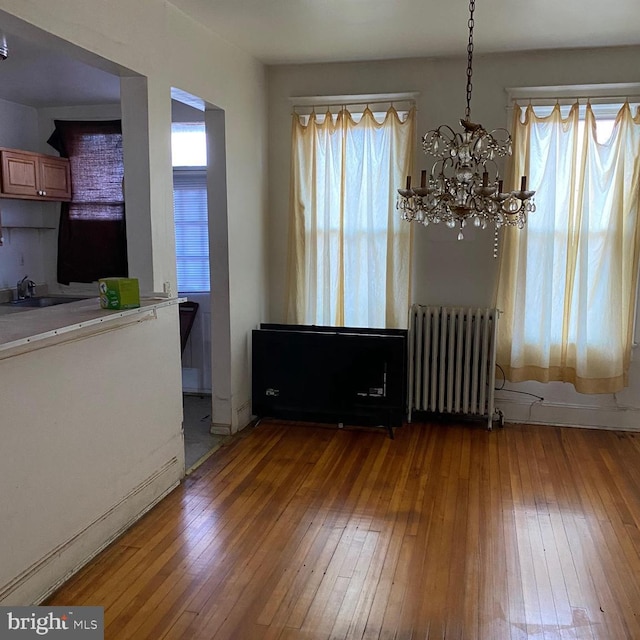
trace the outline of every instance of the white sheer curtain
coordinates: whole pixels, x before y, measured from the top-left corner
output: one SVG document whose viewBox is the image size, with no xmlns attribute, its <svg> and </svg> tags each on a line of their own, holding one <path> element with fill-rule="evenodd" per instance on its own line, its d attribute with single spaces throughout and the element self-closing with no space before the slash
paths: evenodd
<svg viewBox="0 0 640 640">
<path fill-rule="evenodd" d="M 530 105 L 521 120 L 519 107 L 514 122 L 514 176 L 529 174 L 531 187 L 536 189 L 536 212 L 530 216 L 526 228 L 521 231 L 510 229 L 506 233 L 499 278 L 497 306 L 504 311 L 498 345 L 498 361 L 511 381 L 563 381 L 573 383 L 577 391 L 585 393 L 612 393 L 626 386 L 632 344 L 640 243 L 638 218 L 640 179 L 640 112 L 633 116 L 629 104 L 624 104 L 618 113 L 609 139 L 599 144 L 596 134 L 596 121 L 591 105 L 587 105 L 582 120 L 577 103 L 564 118 L 558 104 L 547 117 L 538 117 Z"/>
<path fill-rule="evenodd" d="M 299 114 L 293 114 L 290 211 L 289 278 L 287 317 L 289 322 L 320 325 L 374 327 L 406 327 L 409 301 L 411 226 L 402 221 L 395 208 L 396 190 L 411 173 L 415 142 L 414 108 L 403 121 L 392 106 L 379 122 L 368 107 L 358 118 L 343 109 L 337 114 L 311 115 L 307 124 Z"/>
</svg>

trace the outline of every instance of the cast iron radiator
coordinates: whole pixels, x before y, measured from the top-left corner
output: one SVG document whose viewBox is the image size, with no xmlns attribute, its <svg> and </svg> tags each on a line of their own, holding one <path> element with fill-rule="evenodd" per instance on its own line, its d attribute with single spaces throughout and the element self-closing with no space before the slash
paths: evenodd
<svg viewBox="0 0 640 640">
<path fill-rule="evenodd" d="M 442 307 L 413 304 L 409 318 L 409 353 L 408 418 L 411 422 L 412 411 L 467 415 L 486 418 L 491 430 L 494 413 L 496 344 L 498 313 L 496 309 Z"/>
</svg>

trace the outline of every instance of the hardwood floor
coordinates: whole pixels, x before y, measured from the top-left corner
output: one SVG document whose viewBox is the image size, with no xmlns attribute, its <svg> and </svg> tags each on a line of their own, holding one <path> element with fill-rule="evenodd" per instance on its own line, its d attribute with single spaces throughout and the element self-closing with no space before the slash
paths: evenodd
<svg viewBox="0 0 640 640">
<path fill-rule="evenodd" d="M 640 638 L 640 434 L 546 427 L 510 426 L 489 432 L 474 424 L 413 424 L 397 429 L 393 441 L 381 430 L 353 430 L 266 422 L 217 452 L 168 497 L 48 601 L 50 605 L 104 605 L 107 639 L 371 639 L 472 640 L 559 639 L 620 640 Z"/>
</svg>

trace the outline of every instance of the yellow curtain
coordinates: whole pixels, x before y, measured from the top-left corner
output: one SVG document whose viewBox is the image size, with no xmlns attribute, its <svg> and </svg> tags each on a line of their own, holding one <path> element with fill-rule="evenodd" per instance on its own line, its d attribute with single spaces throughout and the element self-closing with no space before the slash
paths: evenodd
<svg viewBox="0 0 640 640">
<path fill-rule="evenodd" d="M 415 108 L 402 121 L 393 105 L 379 121 L 368 107 L 358 118 L 344 108 L 337 114 L 311 115 L 307 123 L 299 114 L 293 114 L 292 131 L 290 191 L 290 221 L 287 320 L 296 323 L 339 326 L 406 327 L 410 288 L 410 264 L 411 226 L 402 221 L 396 209 L 396 190 L 411 173 L 415 144 Z"/>
<path fill-rule="evenodd" d="M 530 105 L 521 119 L 520 107 L 516 107 L 513 128 L 514 152 L 512 170 L 514 189 L 518 175 L 529 174 L 531 187 L 536 190 L 536 209 L 523 230 L 507 229 L 503 246 L 496 305 L 504 312 L 498 344 L 497 359 L 509 381 L 568 381 L 581 393 L 613 393 L 626 386 L 632 343 L 637 284 L 640 228 L 638 220 L 640 180 L 640 112 L 633 116 L 629 104 L 624 104 L 617 114 L 610 137 L 605 142 L 597 142 L 596 121 L 591 105 L 587 106 L 582 120 L 577 103 L 564 118 L 558 104 L 547 117 L 538 117 Z"/>
</svg>

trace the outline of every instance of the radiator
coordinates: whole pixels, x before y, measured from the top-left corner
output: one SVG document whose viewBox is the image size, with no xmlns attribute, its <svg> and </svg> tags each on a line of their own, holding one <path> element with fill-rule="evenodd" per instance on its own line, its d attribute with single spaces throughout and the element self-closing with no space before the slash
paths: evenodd
<svg viewBox="0 0 640 640">
<path fill-rule="evenodd" d="M 413 411 L 466 415 L 486 418 L 491 430 L 494 414 L 495 360 L 498 313 L 497 309 L 456 308 L 416 305 L 411 306 L 409 321 L 409 361 L 408 418 L 410 423 Z"/>
</svg>

